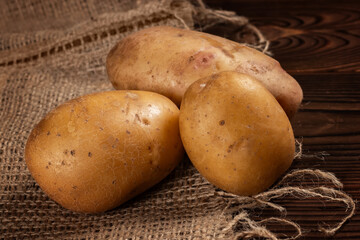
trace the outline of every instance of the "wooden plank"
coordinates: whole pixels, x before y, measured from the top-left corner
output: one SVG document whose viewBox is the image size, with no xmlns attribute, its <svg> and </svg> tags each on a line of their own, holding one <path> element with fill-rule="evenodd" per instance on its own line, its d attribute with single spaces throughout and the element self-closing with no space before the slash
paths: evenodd
<svg viewBox="0 0 360 240">
<path fill-rule="evenodd" d="M 360 112 L 355 113 L 346 111 L 342 112 L 338 111 L 337 112 L 325 111 L 305 111 L 301 110 L 294 118 L 292 122 L 294 130 L 296 136 L 311 137 L 311 136 L 322 137 L 340 135 L 345 136 L 349 136 L 360 135 Z"/>
<path fill-rule="evenodd" d="M 360 4 L 356 1 L 343 1 L 341 2 L 333 0 L 326 1 L 322 0 L 318 1 L 287 1 L 283 0 L 277 1 L 252 1 L 248 0 L 242 1 L 218 1 L 212 0 L 207 2 L 209 6 L 222 9 L 235 11 L 239 14 L 249 17 L 251 21 L 262 30 L 264 34 L 271 42 L 271 50 L 276 58 L 290 74 L 301 73 L 328 72 L 360 72 Z M 228 31 L 227 37 L 240 42 L 249 40 L 247 34 L 238 34 L 234 29 L 232 33 Z M 227 32 L 223 29 L 222 33 Z"/>
</svg>

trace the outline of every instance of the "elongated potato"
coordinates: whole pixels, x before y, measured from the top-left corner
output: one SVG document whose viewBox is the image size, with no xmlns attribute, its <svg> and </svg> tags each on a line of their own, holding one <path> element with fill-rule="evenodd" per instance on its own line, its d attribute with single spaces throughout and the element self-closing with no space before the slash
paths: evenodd
<svg viewBox="0 0 360 240">
<path fill-rule="evenodd" d="M 140 91 L 111 91 L 87 95 L 67 102 L 49 113 L 32 131 L 26 145 L 25 156 L 27 165 L 32 175 L 43 190 L 54 200 L 64 207 L 76 211 L 93 213 L 109 210 L 121 204 L 144 191 L 160 181 L 172 171 L 182 158 L 184 152 L 179 134 L 178 123 L 179 110 L 174 103 L 167 98 L 156 93 Z"/>
<path fill-rule="evenodd" d="M 113 85 L 117 89 L 137 89 L 157 92 L 168 97 L 179 106 L 185 91 L 191 83 L 201 78 L 223 71 L 235 71 L 253 76 L 263 84 L 275 97 L 290 118 L 295 114 L 302 100 L 302 90 L 298 83 L 288 74 L 284 71 L 276 60 L 256 50 L 226 39 L 205 33 L 162 26 L 150 28 L 135 33 L 121 40 L 108 54 L 106 63 L 108 76 Z"/>
<path fill-rule="evenodd" d="M 202 79 L 195 82 L 189 87 L 185 94 L 181 105 L 179 122 L 181 137 L 186 151 L 191 161 L 201 174 L 210 182 L 222 189 L 238 195 L 252 195 L 264 191 L 274 183 L 290 166 L 294 156 L 295 146 L 292 128 L 286 114 L 271 93 L 259 82 L 250 76 L 234 72 L 223 72 Z"/>
</svg>

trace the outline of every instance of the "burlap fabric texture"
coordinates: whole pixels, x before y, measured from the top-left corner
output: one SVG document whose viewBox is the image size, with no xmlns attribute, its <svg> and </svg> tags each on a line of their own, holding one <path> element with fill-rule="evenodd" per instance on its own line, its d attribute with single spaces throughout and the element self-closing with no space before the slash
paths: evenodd
<svg viewBox="0 0 360 240">
<path fill-rule="evenodd" d="M 301 231 L 298 225 L 283 218 L 268 218 L 261 221 L 252 220 L 246 209 L 269 207 L 284 212 L 284 208 L 270 202 L 274 198 L 297 194 L 301 197 L 311 196 L 341 202 L 350 208 L 350 217 L 353 212 L 353 202 L 341 191 L 331 188 L 314 188 L 308 189 L 300 187 L 296 190 L 278 191 L 288 187 L 292 179 L 300 180 L 304 175 L 329 182 L 336 188 L 341 188 L 341 184 L 330 174 L 307 170 L 293 173 L 271 191 L 251 198 L 238 198 L 215 188 L 199 175 L 186 158 L 172 174 L 152 189 L 116 209 L 100 214 L 87 215 L 71 212 L 58 205 L 44 194 L 29 173 L 24 160 L 24 147 L 31 129 L 53 108 L 70 99 L 89 93 L 113 89 L 106 76 L 105 65 L 106 54 L 117 41 L 125 36 L 142 28 L 160 25 L 192 28 L 196 25 L 203 29 L 218 21 L 228 20 L 239 25 L 248 25 L 247 19 L 225 11 L 212 12 L 204 8 L 202 1 L 194 5 L 185 1 L 148 1 L 144 0 L 130 1 L 72 1 L 50 0 L 30 1 L 20 0 L 18 1 L 0 1 L 1 16 L 0 27 L 0 168 L 1 172 L 0 193 L 0 239 L 210 239 L 249 238 L 260 236 L 276 240 L 276 236 L 263 225 L 266 221 L 279 221 L 293 226 L 298 232 L 294 235 L 301 236 Z M 258 37 L 258 47 L 266 50 L 267 46 L 261 34 L 255 29 L 255 33 Z M 332 230 L 341 226 L 342 222 Z"/>
</svg>

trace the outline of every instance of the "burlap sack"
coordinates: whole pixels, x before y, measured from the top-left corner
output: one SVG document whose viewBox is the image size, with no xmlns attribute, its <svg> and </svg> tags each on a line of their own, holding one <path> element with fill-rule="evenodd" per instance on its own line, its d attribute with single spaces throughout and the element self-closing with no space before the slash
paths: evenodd
<svg viewBox="0 0 360 240">
<path fill-rule="evenodd" d="M 36 1 L 17 0 L 19 1 L 0 1 L 1 16 L 0 27 L 0 163 L 1 174 L 0 191 L 0 238 L 5 239 L 225 239 L 236 236 L 232 228 L 236 221 L 227 226 L 240 213 L 226 212 L 230 207 L 227 195 L 216 189 L 198 174 L 186 158 L 172 174 L 155 187 L 118 208 L 105 213 L 88 215 L 71 212 L 58 205 L 44 194 L 29 173 L 24 160 L 24 147 L 28 136 L 33 127 L 53 108 L 70 99 L 89 93 L 113 89 L 107 78 L 105 67 L 105 58 L 111 47 L 123 37 L 142 28 L 159 25 L 167 25 L 177 27 L 194 27 L 194 21 L 204 27 L 213 23 L 211 15 L 199 4 L 203 11 L 195 13 L 194 5 L 184 1 L 149 1 L 145 0 L 131 1 L 81 1 L 44 0 Z M 259 227 L 254 221 L 253 226 L 245 225 L 249 233 L 243 236 L 259 236 L 249 231 Z M 232 18 L 237 24 L 247 24 L 246 18 Z M 253 204 L 255 197 L 239 203 Z M 247 219 L 246 213 L 236 220 Z M 265 202 L 271 200 L 261 197 Z M 228 18 L 235 17 L 226 13 Z M 268 237 L 267 233 L 260 236 Z"/>
</svg>

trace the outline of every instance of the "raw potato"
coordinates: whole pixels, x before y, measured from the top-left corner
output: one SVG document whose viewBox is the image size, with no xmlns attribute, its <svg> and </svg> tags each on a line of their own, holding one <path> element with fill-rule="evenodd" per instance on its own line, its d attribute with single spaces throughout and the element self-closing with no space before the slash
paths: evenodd
<svg viewBox="0 0 360 240">
<path fill-rule="evenodd" d="M 54 200 L 64 207 L 74 211 L 93 213 L 105 211 L 118 206 L 156 184 L 171 172 L 183 157 L 184 152 L 180 137 L 178 124 L 179 110 L 174 103 L 167 98 L 155 93 L 140 91 L 111 91 L 88 95 L 69 101 L 49 113 L 33 130 L 26 145 L 25 156 L 27 165 L 32 175 L 43 190 Z"/>
<path fill-rule="evenodd" d="M 290 166 L 294 156 L 295 146 L 292 128 L 284 111 L 268 90 L 257 80 L 247 75 L 234 72 L 223 72 L 200 80 L 192 84 L 186 92 L 181 107 L 179 120 L 181 137 L 186 151 L 193 164 L 205 178 L 219 188 L 238 195 L 252 195 L 264 191 L 274 183 Z"/>
<path fill-rule="evenodd" d="M 251 75 L 264 84 L 267 89 L 273 94 L 290 118 L 295 114 L 302 100 L 303 95 L 301 87 L 291 76 L 284 71 L 276 60 L 256 50 L 226 39 L 205 33 L 162 26 L 150 28 L 137 32 L 121 40 L 108 54 L 106 66 L 109 78 L 116 89 L 137 89 L 157 92 L 168 97 L 179 106 L 185 91 L 191 83 L 201 78 L 223 71 L 235 71 Z"/>
</svg>

